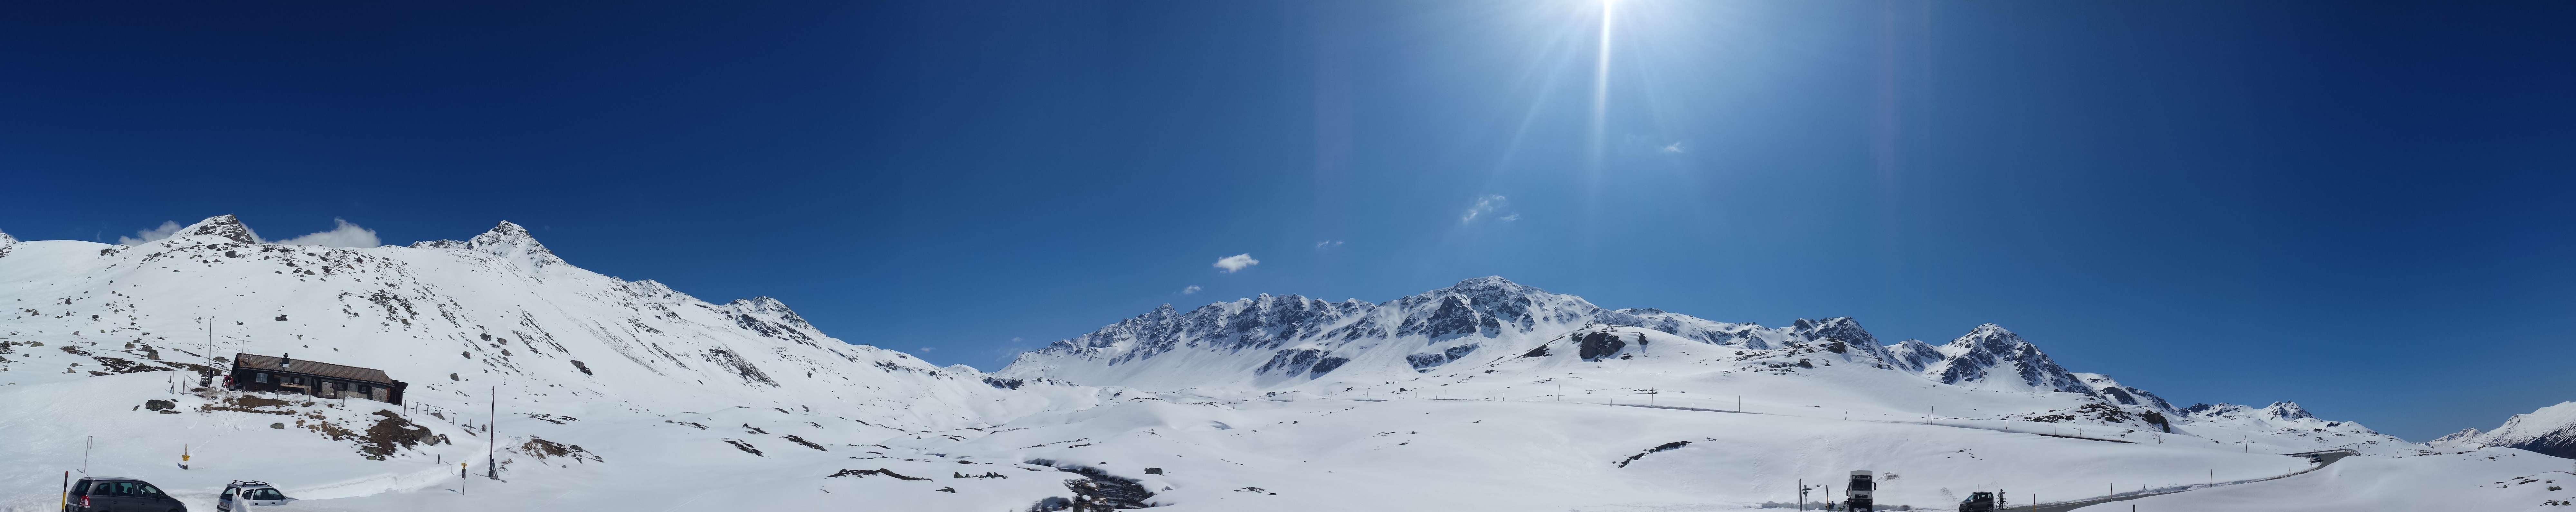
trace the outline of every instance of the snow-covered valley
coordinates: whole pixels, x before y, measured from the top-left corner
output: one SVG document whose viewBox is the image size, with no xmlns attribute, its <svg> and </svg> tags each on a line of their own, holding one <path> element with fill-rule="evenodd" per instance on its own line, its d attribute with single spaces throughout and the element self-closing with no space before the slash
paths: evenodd
<svg viewBox="0 0 2576 512">
<path fill-rule="evenodd" d="M 2414 444 L 2350 422 L 2315 418 L 2295 403 L 2182 405 L 2100 374 L 2073 372 L 2003 326 L 1982 325 L 1947 343 L 1880 342 L 1851 318 L 1801 320 L 1786 328 L 1722 322 L 1653 309 L 1613 310 L 1492 276 L 1382 303 L 1269 295 L 1184 310 L 1165 307 L 1026 354 L 993 373 L 830 338 L 774 299 L 705 302 L 649 280 L 627 281 L 576 268 L 508 222 L 467 240 L 355 249 L 267 244 L 227 215 L 138 246 L 0 239 L 0 424 L 0 460 L 20 469 L 0 476 L 0 510 L 52 510 L 64 470 L 147 479 L 203 511 L 227 480 L 267 480 L 300 500 L 279 510 L 654 510 L 838 507 L 992 511 L 1060 508 L 1076 496 L 1180 510 L 1727 510 L 1794 505 L 1799 484 L 1834 484 L 1851 469 L 1883 474 L 1880 508 L 1949 509 L 1970 491 L 2003 489 L 2014 504 L 2218 486 L 2130 501 L 2146 510 L 2419 510 L 2424 502 L 2509 510 L 2553 510 L 2576 493 L 2552 489 L 2576 463 L 2522 449 L 2559 446 L 2575 417 L 2547 408 L 2491 432 Z M 381 369 L 410 386 L 406 406 L 198 389 L 197 378 L 240 352 Z M 2362 454 L 2307 473 L 2318 464 L 2285 454 L 2338 449 Z M 487 451 L 503 462 L 497 480 L 483 478 Z"/>
</svg>

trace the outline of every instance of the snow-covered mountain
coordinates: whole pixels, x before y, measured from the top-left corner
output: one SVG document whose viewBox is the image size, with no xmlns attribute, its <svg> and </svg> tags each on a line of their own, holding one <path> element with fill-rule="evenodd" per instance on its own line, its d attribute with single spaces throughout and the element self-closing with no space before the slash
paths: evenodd
<svg viewBox="0 0 2576 512">
<path fill-rule="evenodd" d="M 1441 397 L 1531 396 L 1551 399 L 1652 401 L 1659 395 L 1741 395 L 1873 409 L 1882 417 L 1959 415 L 2000 421 L 2081 422 L 2169 432 L 2277 434 L 2303 448 L 2360 446 L 2391 453 L 2417 446 L 2352 423 L 2315 419 L 2295 403 L 2283 402 L 2259 409 L 2225 404 L 2178 408 L 2153 392 L 2122 384 L 2106 375 L 2072 373 L 2022 336 L 1994 324 L 1981 325 L 1940 346 L 1911 339 L 1885 346 L 1851 318 L 1801 319 L 1783 328 L 1713 321 L 1656 309 L 1605 309 L 1576 296 L 1552 293 L 1494 276 L 1467 280 L 1445 288 L 1381 303 L 1268 295 L 1179 311 L 1170 305 L 1022 355 L 997 376 L 1219 396 L 1408 396 L 1429 390 Z M 1969 396 L 2041 398 L 2027 405 L 1979 404 Z"/>
<path fill-rule="evenodd" d="M 2429 444 L 2446 449 L 2463 449 L 2484 446 L 2516 448 L 2561 457 L 2576 458 L 2576 400 L 2540 408 L 2530 413 L 2513 415 L 2497 428 L 2484 432 L 2471 428 L 2433 440 Z"/>
<path fill-rule="evenodd" d="M 361 249 L 264 243 L 229 214 L 187 225 L 169 238 L 131 246 L 75 241 L 19 241 L 0 235 L 0 368 L 0 399 L 26 410 L 63 409 L 67 416 L 0 418 L 0 432 L 13 439 L 73 439 L 73 444 L 14 443 L 0 449 L 0 461 L 78 461 L 78 439 L 103 434 L 118 440 L 100 456 L 115 461 L 125 451 L 193 446 L 201 467 L 259 468 L 257 477 L 345 487 L 353 493 L 410 492 L 432 484 L 405 475 L 456 471 L 431 465 L 482 453 L 481 426 L 498 424 L 508 473 L 534 475 L 573 470 L 582 459 L 613 474 L 667 470 L 648 461 L 728 461 L 746 475 L 775 470 L 829 473 L 832 462 L 786 462 L 782 449 L 827 454 L 826 447 L 861 445 L 937 432 L 983 428 L 1041 412 L 1078 410 L 1101 402 L 1096 388 L 1015 382 L 1008 385 L 965 366 L 941 368 L 900 352 L 842 342 L 821 332 L 779 301 L 761 296 L 714 304 L 648 280 L 624 280 L 573 267 L 515 224 L 505 222 L 469 239 Z M 203 372 L 226 367 L 237 352 L 380 369 L 409 385 L 407 407 L 371 402 L 262 402 L 215 391 L 188 393 Z M 378 445 L 369 429 L 397 423 L 416 426 L 453 444 Z M 1065 489 L 1022 484 L 1016 492 L 984 495 L 993 505 L 1021 506 Z M 150 398 L 177 402 L 177 416 L 126 411 Z M 54 485 L 23 471 L 0 482 L 17 489 Z M 304 464 L 258 465 L 263 453 L 309 456 Z M 46 491 L 0 493 L 51 500 Z M 150 475 L 153 465 L 116 471 Z M 568 456 L 549 442 L 580 448 Z M 174 477 L 164 487 L 193 490 Z"/>
<path fill-rule="evenodd" d="M 2339 447 L 2414 461 L 2421 447 L 2345 422 L 2320 421 L 2293 404 L 2177 406 L 2100 374 L 2072 373 L 2017 333 L 1985 324 L 1941 346 L 1910 339 L 1886 346 L 1849 317 L 1796 321 L 1785 327 L 1721 322 L 1655 309 L 1613 309 L 1490 276 L 1383 303 L 1267 295 L 1180 311 L 1169 306 L 1042 348 L 991 374 L 831 338 L 773 298 L 705 302 L 650 280 L 625 280 L 580 269 L 509 222 L 472 237 L 399 246 L 335 248 L 264 243 L 237 219 L 223 215 L 138 246 L 0 238 L 0 386 L 0 459 L 40 469 L 0 476 L 0 512 L 49 508 L 59 472 L 90 459 L 95 473 L 144 477 L 201 507 L 228 478 L 278 482 L 314 510 L 500 510 L 874 507 L 909 510 L 1060 510 L 1078 495 L 1120 507 L 1166 505 L 1186 510 L 1691 510 L 1745 508 L 1793 498 L 1796 485 L 1866 468 L 1883 471 L 1882 504 L 1947 505 L 1967 490 L 2003 486 L 2065 497 L 2101 492 L 2104 481 L 2169 488 L 2269 478 L 2308 464 L 2279 454 Z M 238 352 L 376 368 L 411 384 L 412 407 L 193 390 L 187 381 Z M 2487 447 L 2447 462 L 2448 473 L 2529 452 Z M 457 461 L 482 475 L 486 449 L 498 452 L 501 480 L 459 479 Z M 196 455 L 192 470 L 170 464 L 181 445 Z M 115 440 L 83 453 L 86 438 Z"/>
<path fill-rule="evenodd" d="M 1812 346 L 1852 352 L 1878 368 L 1922 374 L 1944 384 L 2001 390 L 2052 391 L 2095 396 L 2098 392 L 2014 333 L 1989 323 L 1938 347 L 1914 339 L 1885 347 L 1849 317 L 1796 321 L 1786 328 L 1714 321 L 1656 309 L 1604 309 L 1576 296 L 1552 293 L 1497 277 L 1464 280 L 1449 287 L 1377 304 L 1351 299 L 1333 303 L 1296 295 L 1259 297 L 1204 305 L 1185 313 L 1167 306 L 1025 354 L 997 374 L 1154 389 L 1248 387 L 1262 390 L 1291 389 L 1330 376 L 1337 382 L 1414 378 L 1460 360 L 1522 353 L 1591 325 L 1640 327 L 1710 346 L 1757 350 Z"/>
</svg>

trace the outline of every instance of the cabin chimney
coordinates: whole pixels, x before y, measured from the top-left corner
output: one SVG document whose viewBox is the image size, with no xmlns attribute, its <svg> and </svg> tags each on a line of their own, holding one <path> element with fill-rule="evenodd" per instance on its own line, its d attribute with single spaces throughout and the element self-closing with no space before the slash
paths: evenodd
<svg viewBox="0 0 2576 512">
<path fill-rule="evenodd" d="M 286 368 L 291 366 L 291 353 L 282 353 L 279 365 L 280 368 Z"/>
</svg>

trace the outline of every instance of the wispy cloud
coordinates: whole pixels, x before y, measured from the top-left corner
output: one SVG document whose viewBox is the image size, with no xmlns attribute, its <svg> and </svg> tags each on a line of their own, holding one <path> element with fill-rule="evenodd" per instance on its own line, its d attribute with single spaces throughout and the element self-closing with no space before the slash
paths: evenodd
<svg viewBox="0 0 2576 512">
<path fill-rule="evenodd" d="M 1502 195 L 1487 195 L 1478 198 L 1462 215 L 1460 223 L 1470 223 L 1479 217 L 1495 213 L 1508 207 L 1508 199 Z M 1503 220 L 1517 220 L 1517 214 L 1508 217 Z"/>
<path fill-rule="evenodd" d="M 1184 288 L 1181 292 L 1184 295 L 1194 294 L 1203 289 L 1201 286 L 1195 285 L 1191 285 Z"/>
<path fill-rule="evenodd" d="M 919 349 L 922 352 L 932 352 L 937 351 L 935 347 L 924 346 Z"/>
<path fill-rule="evenodd" d="M 1659 148 L 1661 152 L 1666 153 L 1677 154 L 1686 152 L 1682 142 L 1677 141 Z"/>
<path fill-rule="evenodd" d="M 1326 249 L 1340 246 L 1344 244 L 1344 241 L 1334 240 L 1329 241 L 1316 242 L 1315 247 L 1319 249 Z"/>
<path fill-rule="evenodd" d="M 1505 221 L 1516 221 L 1521 218 L 1520 214 L 1516 213 L 1512 213 L 1512 214 L 1502 217 L 1498 220 Z"/>
<path fill-rule="evenodd" d="M 137 236 L 131 237 L 119 236 L 117 244 L 132 246 L 168 238 L 184 226 L 173 221 L 166 221 L 159 227 L 137 231 Z"/>
<path fill-rule="evenodd" d="M 1259 264 L 1259 260 L 1250 257 L 1248 253 L 1222 258 L 1214 263 L 1214 267 L 1222 269 L 1225 273 L 1235 273 L 1242 269 Z"/>
<path fill-rule="evenodd" d="M 382 245 L 374 230 L 368 229 L 339 218 L 334 218 L 336 228 L 329 230 L 305 235 L 275 242 L 287 245 L 314 245 L 334 247 L 345 247 L 364 248 Z"/>
</svg>

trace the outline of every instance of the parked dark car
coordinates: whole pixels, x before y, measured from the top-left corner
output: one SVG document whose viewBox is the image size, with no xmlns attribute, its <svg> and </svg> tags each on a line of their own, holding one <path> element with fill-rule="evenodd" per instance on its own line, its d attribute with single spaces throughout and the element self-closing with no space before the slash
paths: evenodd
<svg viewBox="0 0 2576 512">
<path fill-rule="evenodd" d="M 84 477 L 75 482 L 66 497 L 65 512 L 186 512 L 186 506 L 149 483 L 137 479 L 116 477 Z"/>
</svg>

